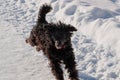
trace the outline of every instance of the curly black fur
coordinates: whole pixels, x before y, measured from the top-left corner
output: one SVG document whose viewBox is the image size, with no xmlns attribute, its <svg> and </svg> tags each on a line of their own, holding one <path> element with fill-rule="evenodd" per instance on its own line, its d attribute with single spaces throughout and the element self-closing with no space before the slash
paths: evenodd
<svg viewBox="0 0 120 80">
<path fill-rule="evenodd" d="M 69 78 L 72 80 L 79 80 L 78 77 L 78 71 L 76 70 L 76 66 L 75 57 L 73 51 L 73 49 L 71 43 L 71 39 L 72 33 L 73 31 L 77 31 L 73 26 L 64 24 L 64 23 L 59 22 L 55 24 L 56 23 L 48 23 L 45 19 L 46 14 L 52 9 L 50 5 L 44 4 L 46 5 L 43 5 L 40 9 L 38 16 L 38 20 L 36 26 L 34 26 L 30 34 L 30 37 L 25 41 L 28 43 L 32 46 L 36 46 L 36 50 L 38 51 L 43 50 L 44 53 L 48 58 L 50 62 L 50 66 L 53 74 L 56 78 L 58 80 L 64 80 L 63 76 L 63 72 L 60 65 L 63 62 L 65 65 L 65 69 L 67 69 L 69 74 Z"/>
</svg>

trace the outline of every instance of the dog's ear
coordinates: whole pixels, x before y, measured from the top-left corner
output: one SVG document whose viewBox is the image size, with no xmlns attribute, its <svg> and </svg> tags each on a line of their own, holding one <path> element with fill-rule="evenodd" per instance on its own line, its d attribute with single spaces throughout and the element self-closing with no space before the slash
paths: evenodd
<svg viewBox="0 0 120 80">
<path fill-rule="evenodd" d="M 67 31 L 71 32 L 76 31 L 78 30 L 73 26 L 71 25 L 67 25 L 66 30 Z"/>
</svg>

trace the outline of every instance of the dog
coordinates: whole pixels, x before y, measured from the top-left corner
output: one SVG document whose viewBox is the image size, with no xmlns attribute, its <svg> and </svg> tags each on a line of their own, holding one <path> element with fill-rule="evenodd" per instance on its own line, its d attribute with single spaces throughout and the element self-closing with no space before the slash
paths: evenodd
<svg viewBox="0 0 120 80">
<path fill-rule="evenodd" d="M 59 21 L 58 23 L 48 23 L 45 18 L 47 13 L 51 11 L 52 9 L 53 8 L 49 5 L 45 4 L 40 8 L 38 15 L 38 19 L 36 25 L 35 25 L 30 33 L 30 34 L 29 38 L 26 39 L 26 43 L 28 43 L 32 46 L 35 46 L 37 51 L 38 51 L 42 50 L 44 54 L 48 59 L 50 63 L 51 70 L 56 79 L 57 80 L 64 80 L 63 74 L 63 70 L 62 70 L 60 65 L 61 63 L 65 64 L 65 70 L 66 68 L 69 74 L 69 79 L 72 80 L 79 80 L 78 75 L 78 70 L 76 68 L 75 56 L 74 55 L 72 46 L 71 41 L 71 37 L 74 31 L 77 31 L 77 29 L 71 25 L 69 23 L 68 25 L 63 23 Z"/>
</svg>

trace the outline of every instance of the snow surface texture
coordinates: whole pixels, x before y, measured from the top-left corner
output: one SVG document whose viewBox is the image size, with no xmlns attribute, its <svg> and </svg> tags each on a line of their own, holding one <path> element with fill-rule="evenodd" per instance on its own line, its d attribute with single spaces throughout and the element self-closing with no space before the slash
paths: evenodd
<svg viewBox="0 0 120 80">
<path fill-rule="evenodd" d="M 74 35 L 72 38 L 72 40 L 74 51 L 76 56 L 77 68 L 79 71 L 79 76 L 81 80 L 120 80 L 120 25 L 120 0 L 0 0 L 0 80 L 55 80 L 53 75 L 51 74 L 47 59 L 42 53 L 43 52 L 36 52 L 35 49 L 28 45 L 26 45 L 25 40 L 31 30 L 37 19 L 37 15 L 39 10 L 39 8 L 42 4 L 47 3 L 51 4 L 53 8 L 52 12 L 50 12 L 47 16 L 47 20 L 50 22 L 56 22 L 60 20 L 61 21 L 67 24 L 71 24 L 75 26 L 78 30 Z M 66 76 L 67 75 L 65 72 L 65 80 L 68 80 Z"/>
</svg>

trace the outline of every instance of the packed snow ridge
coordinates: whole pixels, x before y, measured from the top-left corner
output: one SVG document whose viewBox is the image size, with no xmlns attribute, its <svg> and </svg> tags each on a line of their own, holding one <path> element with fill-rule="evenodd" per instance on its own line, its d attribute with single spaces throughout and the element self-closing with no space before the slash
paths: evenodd
<svg viewBox="0 0 120 80">
<path fill-rule="evenodd" d="M 26 45 L 25 40 L 27 37 L 33 26 L 36 22 L 39 9 L 40 6 L 45 3 L 51 4 L 53 8 L 53 10 L 48 14 L 46 19 L 50 22 L 56 22 L 60 20 L 61 21 L 67 24 L 70 24 L 76 27 L 78 31 L 74 34 L 72 38 L 72 42 L 74 50 L 76 56 L 77 68 L 79 72 L 79 76 L 80 80 L 120 80 L 120 25 L 120 0 L 102 0 L 104 1 L 98 0 L 0 0 L 0 20 L 1 18 L 0 25 L 0 80 L 55 80 L 52 74 L 51 74 L 47 59 L 42 53 L 42 51 L 38 53 L 35 49 L 28 45 Z M 66 80 L 68 80 L 66 76 L 66 70 L 65 72 L 65 76 Z"/>
</svg>

